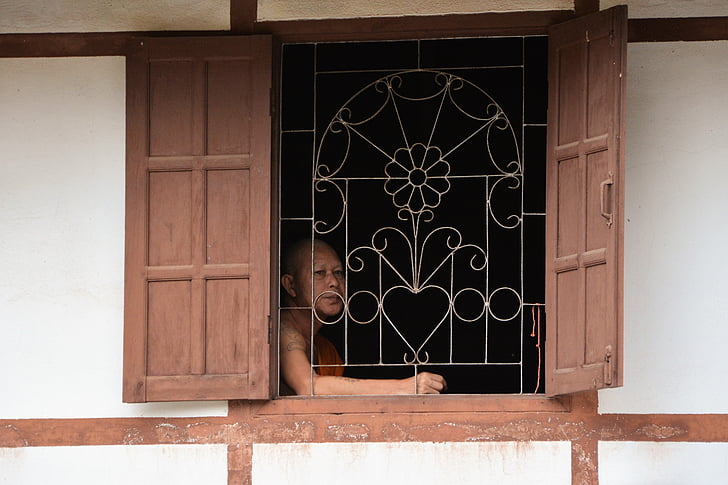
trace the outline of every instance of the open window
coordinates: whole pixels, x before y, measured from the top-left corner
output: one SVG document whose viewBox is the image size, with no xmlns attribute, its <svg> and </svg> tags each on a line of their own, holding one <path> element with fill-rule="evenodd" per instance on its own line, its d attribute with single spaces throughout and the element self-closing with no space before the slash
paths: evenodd
<svg viewBox="0 0 728 485">
<path fill-rule="evenodd" d="M 124 398 L 127 402 L 218 399 L 268 399 L 271 395 L 270 292 L 278 277 L 270 275 L 270 256 L 277 251 L 270 240 L 270 192 L 270 41 L 257 37 L 204 39 L 144 39 L 128 59 L 127 225 Z M 621 384 L 622 219 L 623 179 L 623 99 L 626 8 L 616 8 L 554 27 L 549 38 L 549 95 L 545 233 L 546 259 L 546 326 L 545 393 L 550 395 Z M 481 290 L 477 274 L 454 293 L 476 304 L 484 300 L 489 306 L 492 292 Z M 519 326 L 531 320 L 530 308 L 525 313 L 521 294 L 517 299 Z M 441 81 L 462 83 L 463 77 L 452 71 L 440 77 Z M 423 206 L 400 203 L 401 209 L 422 213 Z M 399 178 L 421 186 L 412 170 Z M 428 77 L 416 66 L 406 75 Z M 480 263 L 471 257 L 471 268 L 476 273 Z M 422 341 L 431 339 L 430 332 L 416 337 Z M 461 312 L 466 321 L 479 315 Z M 414 351 L 409 358 L 428 359 Z"/>
<path fill-rule="evenodd" d="M 544 259 L 547 90 L 547 36 L 510 36 L 506 37 L 410 40 L 371 42 L 286 44 L 282 50 L 280 239 L 282 252 L 294 241 L 313 238 L 328 242 L 339 254 L 347 273 L 343 313 L 325 322 L 318 334 L 334 343 L 343 362 L 344 377 L 405 379 L 426 371 L 444 376 L 450 394 L 543 394 L 544 288 Z M 288 317 L 293 312 L 284 299 L 280 315 Z M 312 366 L 319 374 L 328 367 L 320 362 Z M 278 351 L 287 356 L 284 345 Z"/>
</svg>

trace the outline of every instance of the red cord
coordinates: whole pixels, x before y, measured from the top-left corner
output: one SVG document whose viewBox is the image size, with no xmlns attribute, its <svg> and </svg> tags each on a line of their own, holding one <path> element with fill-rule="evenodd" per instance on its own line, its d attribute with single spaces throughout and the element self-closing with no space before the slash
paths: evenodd
<svg viewBox="0 0 728 485">
<path fill-rule="evenodd" d="M 536 337 L 536 348 L 538 352 L 537 380 L 535 389 L 533 394 L 537 394 L 540 384 L 541 370 L 542 361 L 540 339 L 541 341 L 541 312 L 540 305 L 532 305 L 532 322 L 533 320 L 532 330 L 530 336 L 532 337 Z M 535 310 L 538 308 L 538 311 Z"/>
</svg>

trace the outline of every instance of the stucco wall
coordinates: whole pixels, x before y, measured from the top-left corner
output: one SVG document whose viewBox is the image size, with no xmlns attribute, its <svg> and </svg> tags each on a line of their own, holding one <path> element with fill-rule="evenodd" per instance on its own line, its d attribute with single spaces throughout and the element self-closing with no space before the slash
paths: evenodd
<svg viewBox="0 0 728 485">
<path fill-rule="evenodd" d="M 691 17 L 714 16 L 723 16 L 728 15 L 728 2 L 721 0 L 600 0 L 600 7 L 603 9 L 618 5 L 628 5 L 630 18 Z"/>
<path fill-rule="evenodd" d="M 728 472 L 728 443 L 654 443 L 625 442 L 602 442 L 599 446 L 599 458 L 600 462 L 599 485 L 691 484 L 717 484 L 725 482 L 725 477 Z"/>
<path fill-rule="evenodd" d="M 40 1 L 0 0 L 0 33 L 81 32 L 178 30 L 226 30 L 230 28 L 230 0 L 121 0 L 110 2 L 100 2 L 92 0 L 52 0 Z M 419 1 L 403 0 L 258 0 L 257 20 L 279 20 L 325 18 L 341 18 L 406 15 L 439 15 L 443 14 L 515 11 L 573 10 L 574 0 L 517 0 L 505 2 L 500 0 L 462 0 L 454 3 L 447 0 Z M 620 4 L 628 4 L 631 18 L 652 17 L 690 17 L 728 15 L 728 2 L 720 0 L 600 0 L 600 7 L 605 8 Z"/>
<path fill-rule="evenodd" d="M 0 156 L 2 171 L 0 178 L 0 259 L 4 266 L 0 283 L 0 340 L 4 345 L 0 356 L 0 397 L 0 418 L 210 415 L 226 413 L 227 403 L 122 405 L 121 400 L 121 375 L 123 312 L 125 113 L 124 58 L 0 59 Z"/>
<path fill-rule="evenodd" d="M 0 482 L 14 485 L 31 484 L 75 485 L 87 484 L 122 485 L 130 484 L 143 485 L 173 484 L 180 485 L 227 485 L 226 465 L 227 447 L 223 445 L 157 445 L 153 446 L 91 446 L 67 447 L 0 448 Z"/>
<path fill-rule="evenodd" d="M 337 483 L 343 480 L 349 485 L 358 485 L 408 483 L 456 483 L 460 485 L 528 485 L 535 483 L 546 485 L 567 485 L 571 483 L 570 446 L 568 442 L 534 442 L 522 443 L 505 442 L 501 443 L 362 443 L 262 444 L 254 445 L 252 477 L 255 485 L 304 485 L 314 483 Z"/>
<path fill-rule="evenodd" d="M 728 283 L 723 272 L 728 266 L 728 228 L 725 223 L 728 195 L 724 182 L 728 176 L 728 127 L 726 116 L 728 112 L 728 41 L 704 43 L 660 43 L 628 44 L 625 259 L 625 387 L 600 393 L 601 412 L 672 413 L 728 413 L 728 392 L 720 386 L 726 370 L 724 343 L 728 337 L 728 327 L 720 324 L 720 319 L 728 310 Z"/>
<path fill-rule="evenodd" d="M 0 33 L 83 32 L 201 30 L 228 30 L 230 26 L 230 0 L 119 0 L 111 1 L 83 0 L 35 0 L 31 1 L 9 0 L 0 0 Z"/>
<path fill-rule="evenodd" d="M 455 2 L 444 0 L 432 0 L 425 2 L 418 2 L 410 0 L 258 0 L 258 20 L 280 20 L 326 18 L 341 18 L 408 15 L 436 15 L 458 13 L 555 10 L 572 10 L 574 5 L 573 0 L 513 0 L 506 2 L 498 0 L 462 0 Z"/>
</svg>

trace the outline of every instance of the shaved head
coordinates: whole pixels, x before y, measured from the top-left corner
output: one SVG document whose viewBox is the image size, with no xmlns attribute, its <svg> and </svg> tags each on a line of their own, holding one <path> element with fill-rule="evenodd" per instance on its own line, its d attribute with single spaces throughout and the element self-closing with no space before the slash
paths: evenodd
<svg viewBox="0 0 728 485">
<path fill-rule="evenodd" d="M 341 313 L 344 305 L 343 293 L 345 288 L 345 275 L 342 263 L 336 251 L 326 242 L 319 240 L 304 239 L 296 242 L 287 248 L 282 257 L 282 267 L 281 284 L 285 292 L 284 298 L 286 305 L 307 308 L 315 308 L 317 319 L 321 320 L 333 317 Z"/>
<path fill-rule="evenodd" d="M 287 247 L 283 254 L 282 261 L 282 274 L 297 275 L 302 267 L 306 265 L 310 266 L 312 254 L 312 239 L 300 239 Z M 331 246 L 324 241 L 317 239 L 313 239 L 314 248 L 318 249 L 323 248 L 328 248 L 335 252 Z"/>
</svg>

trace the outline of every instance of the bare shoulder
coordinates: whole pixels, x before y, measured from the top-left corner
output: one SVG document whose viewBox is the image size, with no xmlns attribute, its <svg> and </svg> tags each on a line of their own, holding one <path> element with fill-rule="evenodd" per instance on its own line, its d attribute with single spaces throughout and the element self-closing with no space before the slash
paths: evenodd
<svg viewBox="0 0 728 485">
<path fill-rule="evenodd" d="M 281 312 L 280 325 L 280 329 L 281 337 L 285 337 L 298 336 L 303 338 L 301 333 L 294 324 L 293 318 L 288 312 L 284 311 L 285 312 Z"/>
<path fill-rule="evenodd" d="M 281 350 L 292 351 L 296 350 L 305 352 L 307 348 L 305 340 L 302 334 L 294 325 L 290 316 L 283 313 L 281 314 L 280 329 Z"/>
</svg>

